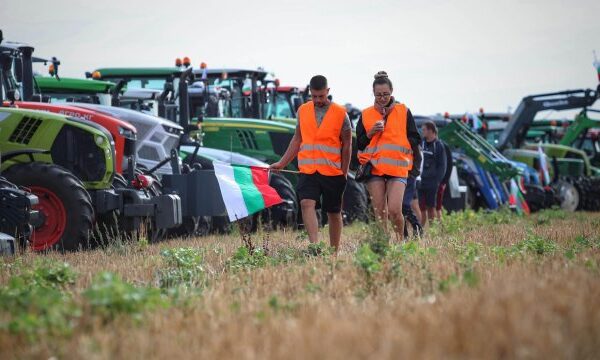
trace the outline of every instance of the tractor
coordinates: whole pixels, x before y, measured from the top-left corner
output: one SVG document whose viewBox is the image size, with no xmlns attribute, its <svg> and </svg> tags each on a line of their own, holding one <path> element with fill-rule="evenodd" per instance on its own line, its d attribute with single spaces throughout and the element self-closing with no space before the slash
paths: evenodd
<svg viewBox="0 0 600 360">
<path fill-rule="evenodd" d="M 125 184 L 115 187 L 116 169 L 114 141 L 110 133 L 102 127 L 85 119 L 37 111 L 2 107 L 1 111 L 4 119 L 0 125 L 0 149 L 9 159 L 3 162 L 2 169 L 6 178 L 16 184 L 30 188 L 39 199 L 39 203 L 36 207 L 40 218 L 35 227 L 35 237 L 31 245 L 34 250 L 44 250 L 52 248 L 62 250 L 74 250 L 104 241 L 102 236 L 91 236 L 98 221 L 104 217 L 110 218 L 119 213 L 119 227 L 130 232 L 147 231 L 150 238 L 155 238 L 160 231 L 180 224 L 180 197 L 169 195 L 151 198 L 144 190 L 131 188 Z M 33 86 L 31 67 L 22 65 L 32 60 L 33 47 L 18 43 L 1 43 L 0 48 L 0 74 L 6 95 L 12 107 L 21 97 L 12 72 L 13 68 L 22 80 L 22 92 L 26 100 L 32 98 Z"/>
<path fill-rule="evenodd" d="M 499 137 L 497 147 L 508 157 L 523 162 L 541 171 L 539 157 L 540 148 L 551 160 L 550 174 L 552 178 L 552 185 L 560 195 L 562 207 L 568 210 L 600 210 L 600 180 L 598 169 L 593 167 L 587 154 L 583 151 L 570 146 L 558 144 L 527 143 L 527 134 L 531 127 L 538 112 L 549 110 L 566 110 L 583 108 L 584 112 L 597 101 L 599 90 L 581 89 L 551 93 L 532 95 L 524 97 Z M 571 138 L 570 134 L 567 139 Z"/>
</svg>

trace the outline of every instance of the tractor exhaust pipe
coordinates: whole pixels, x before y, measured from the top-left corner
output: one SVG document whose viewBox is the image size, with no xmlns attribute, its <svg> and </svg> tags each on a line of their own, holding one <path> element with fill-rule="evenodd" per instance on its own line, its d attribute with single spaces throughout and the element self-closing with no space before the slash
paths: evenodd
<svg viewBox="0 0 600 360">
<path fill-rule="evenodd" d="M 190 122 L 190 109 L 188 91 L 188 86 L 190 82 L 187 80 L 193 78 L 193 69 L 190 67 L 183 72 L 180 77 L 178 93 L 179 93 L 179 123 L 184 129 L 187 133 Z"/>
<path fill-rule="evenodd" d="M 35 48 L 28 46 L 23 46 L 19 48 L 22 53 L 22 64 L 21 62 L 22 70 L 22 91 L 23 89 L 22 99 L 25 101 L 29 101 L 33 98 L 34 90 L 33 78 L 32 59 L 32 55 Z"/>
</svg>

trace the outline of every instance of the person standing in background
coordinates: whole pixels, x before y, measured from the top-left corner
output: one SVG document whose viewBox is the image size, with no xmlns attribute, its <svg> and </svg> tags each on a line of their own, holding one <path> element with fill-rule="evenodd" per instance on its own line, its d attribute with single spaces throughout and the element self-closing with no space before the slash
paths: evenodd
<svg viewBox="0 0 600 360">
<path fill-rule="evenodd" d="M 422 143 L 423 159 L 423 171 L 421 175 L 421 183 L 418 194 L 422 217 L 423 226 L 432 221 L 436 218 L 436 206 L 438 189 L 443 179 L 446 172 L 446 156 L 444 146 L 437 136 L 437 127 L 433 121 L 427 121 L 422 126 L 422 134 L 424 139 Z"/>
<path fill-rule="evenodd" d="M 413 230 L 413 237 L 418 237 L 422 236 L 423 230 L 421 223 L 421 214 L 418 203 L 417 190 L 417 182 L 420 181 L 420 176 L 422 169 L 422 154 L 419 147 L 419 151 L 414 152 L 413 159 L 414 157 L 414 162 L 413 167 L 409 173 L 409 175 L 402 205 L 402 211 L 405 217 L 404 233 L 404 237 L 408 239 L 408 228 L 406 222 L 411 223 Z"/>
<path fill-rule="evenodd" d="M 443 200 L 445 192 L 446 191 L 453 167 L 453 162 L 452 153 L 450 147 L 442 140 L 439 141 L 443 144 L 446 157 L 446 170 L 443 178 L 438 188 L 436 203 L 436 215 L 438 219 L 442 219 L 441 218 L 443 214 L 442 208 L 443 210 Z"/>
</svg>

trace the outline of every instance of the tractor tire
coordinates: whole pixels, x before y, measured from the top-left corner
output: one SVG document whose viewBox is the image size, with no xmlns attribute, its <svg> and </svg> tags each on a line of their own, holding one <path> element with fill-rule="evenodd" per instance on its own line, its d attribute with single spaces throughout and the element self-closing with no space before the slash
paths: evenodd
<svg viewBox="0 0 600 360">
<path fill-rule="evenodd" d="M 25 164 L 14 165 L 4 172 L 4 176 L 10 181 L 16 184 L 30 189 L 32 193 L 38 196 L 39 202 L 35 209 L 39 211 L 39 221 L 35 224 L 34 235 L 30 243 L 33 250 L 38 251 L 43 251 L 52 249 L 64 252 L 77 250 L 91 247 L 90 237 L 93 229 L 94 219 L 94 212 L 90 196 L 79 179 L 67 170 L 57 165 L 33 162 Z"/>
<path fill-rule="evenodd" d="M 582 204 L 581 199 L 581 191 L 578 187 L 577 183 L 577 179 L 570 177 L 565 177 L 558 180 L 554 185 L 555 188 L 560 200 L 560 206 L 563 210 L 572 212 L 580 209 Z"/>
<path fill-rule="evenodd" d="M 368 193 L 364 185 L 349 177 L 347 181 L 346 187 L 343 198 L 343 207 L 344 219 L 347 224 L 350 224 L 356 221 L 368 222 L 369 218 Z"/>
<path fill-rule="evenodd" d="M 475 211 L 479 210 L 482 206 L 481 205 L 482 202 L 481 197 L 477 189 L 471 186 L 467 186 L 466 202 L 466 206 L 467 208 Z"/>
<path fill-rule="evenodd" d="M 526 185 L 526 192 L 524 196 L 527 203 L 531 212 L 536 212 L 547 207 L 547 194 L 545 190 L 541 186 L 537 185 Z"/>
<path fill-rule="evenodd" d="M 297 226 L 297 221 L 299 210 L 299 205 L 295 189 L 289 180 L 281 174 L 272 173 L 269 182 L 271 187 L 275 189 L 284 202 L 283 203 L 264 210 L 262 215 L 263 223 L 268 224 L 274 229 L 287 227 L 295 229 Z"/>
<path fill-rule="evenodd" d="M 590 211 L 600 211 L 600 178 L 585 177 L 581 177 L 577 183 L 581 190 L 582 200 L 582 205 L 580 209 Z"/>
<path fill-rule="evenodd" d="M 211 223 L 211 231 L 212 233 L 221 234 L 229 234 L 231 233 L 233 229 L 233 225 L 229 221 L 228 217 L 226 216 L 215 216 L 211 218 L 212 225 Z"/>
</svg>

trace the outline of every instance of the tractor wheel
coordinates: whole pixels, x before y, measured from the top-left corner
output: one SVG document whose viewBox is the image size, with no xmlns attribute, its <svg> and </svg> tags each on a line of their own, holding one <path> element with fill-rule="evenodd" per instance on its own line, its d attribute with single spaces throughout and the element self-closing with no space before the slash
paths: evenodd
<svg viewBox="0 0 600 360">
<path fill-rule="evenodd" d="M 232 223 L 230 223 L 228 217 L 226 216 L 215 216 L 211 218 L 212 222 L 211 231 L 218 234 L 229 234 L 232 232 L 233 228 Z"/>
<path fill-rule="evenodd" d="M 212 220 L 210 216 L 203 216 L 198 219 L 198 224 L 196 232 L 197 237 L 198 236 L 205 236 L 209 235 L 212 231 Z"/>
<path fill-rule="evenodd" d="M 369 209 L 368 202 L 368 195 L 365 186 L 359 183 L 354 179 L 349 177 L 347 181 L 346 187 L 343 198 L 343 208 L 345 223 L 350 224 L 355 221 L 368 222 L 368 213 Z"/>
<path fill-rule="evenodd" d="M 52 249 L 63 251 L 72 251 L 90 247 L 90 235 L 93 229 L 94 213 L 90 196 L 79 179 L 65 169 L 56 165 L 36 162 L 24 164 L 14 165 L 3 174 L 8 180 L 16 184 L 30 189 L 32 193 L 38 196 L 39 202 L 34 209 L 39 211 L 38 221 L 34 224 L 34 234 L 30 243 L 33 250 L 40 251 Z"/>
<path fill-rule="evenodd" d="M 466 200 L 466 207 L 469 209 L 476 211 L 482 206 L 480 204 L 481 202 L 478 195 L 478 191 L 474 188 L 470 186 L 467 187 Z"/>
<path fill-rule="evenodd" d="M 546 207 L 547 199 L 547 195 L 545 189 L 538 185 L 534 185 L 528 184 L 530 185 L 526 185 L 526 192 L 524 196 L 527 203 L 531 212 L 536 212 Z"/>
<path fill-rule="evenodd" d="M 570 211 L 575 211 L 581 207 L 581 200 L 580 191 L 575 184 L 576 182 L 574 178 L 561 178 L 555 185 L 560 201 L 560 206 L 563 210 Z"/>
<path fill-rule="evenodd" d="M 289 180 L 280 174 L 272 173 L 270 179 L 270 186 L 274 188 L 282 199 L 283 203 L 267 209 L 263 212 L 263 222 L 270 224 L 273 229 L 281 227 L 286 227 L 297 228 L 297 219 L 299 210 L 299 206 L 296 193 L 293 186 Z"/>
<path fill-rule="evenodd" d="M 596 211 L 600 210 L 600 178 L 583 177 L 579 179 L 578 184 L 581 190 L 582 200 L 582 204 L 581 209 L 589 211 Z"/>
</svg>

